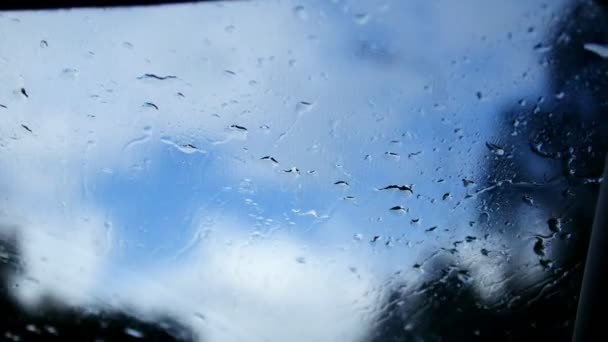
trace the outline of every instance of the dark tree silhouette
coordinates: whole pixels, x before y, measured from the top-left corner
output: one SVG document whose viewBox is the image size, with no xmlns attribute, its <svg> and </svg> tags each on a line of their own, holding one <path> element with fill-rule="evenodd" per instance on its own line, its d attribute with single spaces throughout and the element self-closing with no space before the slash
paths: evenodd
<svg viewBox="0 0 608 342">
<path fill-rule="evenodd" d="M 576 314 L 576 307 L 598 190 L 608 146 L 608 60 L 584 47 L 588 43 L 608 44 L 608 0 L 574 2 L 546 39 L 536 47 L 551 48 L 539 62 L 548 68 L 550 92 L 540 94 L 522 94 L 522 99 L 512 99 L 502 114 L 503 123 L 496 128 L 500 146 L 510 158 L 488 154 L 485 172 L 488 176 L 480 186 L 499 185 L 494 189 L 478 196 L 479 207 L 493 215 L 490 221 L 475 227 L 481 235 L 504 234 L 506 240 L 530 238 L 530 246 L 538 255 L 538 264 L 546 270 L 547 285 L 523 288 L 517 276 L 505 281 L 504 300 L 488 307 L 468 284 L 469 272 L 447 257 L 436 258 L 430 268 L 440 270 L 438 277 L 412 292 L 402 293 L 396 285 L 369 340 L 375 342 L 420 341 L 495 341 L 535 340 L 570 341 Z M 543 210 L 547 216 L 546 231 L 536 236 L 525 236 L 531 228 L 511 223 L 533 201 L 535 207 Z M 518 274 L 513 264 L 507 274 Z M 518 135 L 511 135 L 515 128 Z"/>
</svg>

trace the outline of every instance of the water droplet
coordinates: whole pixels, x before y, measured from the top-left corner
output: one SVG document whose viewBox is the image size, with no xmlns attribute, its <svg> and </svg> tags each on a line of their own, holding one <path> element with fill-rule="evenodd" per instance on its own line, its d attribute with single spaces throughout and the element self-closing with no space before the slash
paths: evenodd
<svg viewBox="0 0 608 342">
<path fill-rule="evenodd" d="M 177 147 L 180 151 L 186 153 L 186 154 L 190 154 L 198 152 L 202 152 L 199 148 L 192 144 L 184 144 Z"/>
<path fill-rule="evenodd" d="M 486 146 L 490 151 L 492 153 L 498 156 L 502 156 L 505 154 L 505 150 L 500 146 L 492 143 L 486 142 Z"/>
<path fill-rule="evenodd" d="M 421 154 L 423 152 L 421 151 L 416 151 L 418 152 L 409 153 L 408 155 L 408 159 L 412 159 L 412 158 Z"/>
<path fill-rule="evenodd" d="M 533 248 L 534 251 L 537 255 L 542 257 L 545 256 L 545 249 L 544 240 L 540 238 L 536 238 L 536 241 Z"/>
<path fill-rule="evenodd" d="M 300 174 L 300 170 L 296 167 L 295 166 L 289 169 L 283 170 L 283 172 L 288 173 L 293 173 L 298 175 Z"/>
<path fill-rule="evenodd" d="M 229 128 L 235 129 L 241 131 L 247 131 L 248 129 L 246 127 L 234 124 L 229 126 L 231 127 Z"/>
<path fill-rule="evenodd" d="M 131 49 L 133 48 L 133 44 L 127 41 L 126 41 L 122 43 L 122 45 L 124 48 Z"/>
<path fill-rule="evenodd" d="M 305 264 L 306 262 L 306 261 L 305 257 L 299 256 L 300 257 L 296 257 L 295 260 L 297 263 L 301 264 Z"/>
<path fill-rule="evenodd" d="M 34 133 L 33 132 L 27 125 L 21 124 L 21 127 L 30 133 Z"/>
<path fill-rule="evenodd" d="M 298 216 L 312 216 L 310 217 L 325 219 L 329 217 L 328 215 L 320 215 L 315 211 L 317 210 L 312 209 L 301 213 L 299 209 L 292 209 L 292 210 L 295 214 L 296 212 Z"/>
<path fill-rule="evenodd" d="M 230 33 L 234 32 L 235 28 L 235 26 L 233 25 L 229 25 L 224 28 L 225 32 Z"/>
<path fill-rule="evenodd" d="M 370 17 L 368 14 L 364 13 L 359 13 L 361 14 L 356 14 L 354 17 L 355 22 L 360 25 L 364 25 L 368 23 L 370 19 Z"/>
<path fill-rule="evenodd" d="M 379 189 L 380 190 L 391 190 L 395 189 L 401 191 L 406 191 L 411 193 L 412 195 L 413 193 L 413 188 L 410 184 L 410 186 L 402 185 L 389 185 Z"/>
<path fill-rule="evenodd" d="M 49 334 L 53 335 L 57 335 L 58 333 L 57 329 L 54 327 L 49 325 L 45 325 L 44 328 Z"/>
<path fill-rule="evenodd" d="M 208 152 L 206 151 L 201 149 L 193 144 L 189 143 L 183 144 L 179 144 L 173 141 L 171 138 L 167 137 L 161 137 L 160 140 L 163 143 L 174 147 L 180 151 L 186 154 L 200 153 L 204 154 Z"/>
<path fill-rule="evenodd" d="M 151 102 L 144 102 L 143 106 L 146 107 L 150 108 L 154 108 L 155 110 L 159 110 L 159 107 L 155 104 Z"/>
<path fill-rule="evenodd" d="M 548 52 L 552 50 L 552 46 L 550 45 L 546 45 L 541 43 L 537 43 L 533 48 L 536 52 L 537 51 L 541 53 L 545 53 Z"/>
<path fill-rule="evenodd" d="M 547 222 L 547 223 L 549 227 L 550 231 L 556 233 L 561 231 L 562 229 L 562 224 L 561 219 L 557 218 L 550 218 Z"/>
<path fill-rule="evenodd" d="M 479 215 L 478 223 L 479 222 L 480 224 L 484 224 L 489 222 L 490 218 L 490 214 L 486 212 L 484 212 Z"/>
<path fill-rule="evenodd" d="M 79 74 L 79 72 L 77 69 L 73 68 L 64 68 L 62 71 L 62 76 L 65 78 L 77 78 Z"/>
<path fill-rule="evenodd" d="M 400 159 L 400 155 L 398 153 L 392 152 L 385 152 L 385 156 L 390 159 L 397 161 Z"/>
<path fill-rule="evenodd" d="M 458 270 L 456 274 L 457 279 L 462 283 L 467 284 L 465 283 L 470 283 L 473 278 L 468 270 Z"/>
<path fill-rule="evenodd" d="M 534 206 L 534 202 L 533 198 L 529 195 L 528 196 L 527 194 L 522 196 L 522 201 L 527 204 L 531 206 Z"/>
<path fill-rule="evenodd" d="M 37 327 L 33 324 L 29 324 L 27 325 L 26 326 L 26 330 L 30 332 L 37 333 L 39 333 L 39 331 Z"/>
<path fill-rule="evenodd" d="M 140 339 L 144 337 L 144 334 L 140 331 L 136 329 L 128 327 L 127 326 L 124 330 L 124 332 L 125 334 L 135 338 L 140 338 Z"/>
<path fill-rule="evenodd" d="M 273 157 L 269 156 L 265 156 L 259 159 L 262 160 L 269 160 L 276 164 L 278 164 L 278 161 Z"/>
<path fill-rule="evenodd" d="M 389 210 L 398 212 L 402 212 L 403 213 L 407 212 L 407 209 L 405 207 L 398 205 L 399 206 L 394 206 L 389 209 Z"/>
<path fill-rule="evenodd" d="M 302 101 L 298 103 L 297 102 L 295 109 L 296 113 L 300 115 L 310 111 L 313 107 L 314 106 L 312 102 Z"/>
<path fill-rule="evenodd" d="M 40 48 L 47 48 L 48 46 L 48 42 L 45 40 L 41 40 L 40 43 Z"/>
<path fill-rule="evenodd" d="M 27 98 L 29 98 L 29 96 L 25 88 L 20 88 L 20 93 Z"/>
<path fill-rule="evenodd" d="M 308 14 L 304 6 L 299 5 L 295 7 L 294 7 L 293 11 L 297 18 L 298 18 L 301 20 L 308 20 Z"/>
<path fill-rule="evenodd" d="M 603 58 L 608 58 L 608 44 L 587 43 L 583 45 L 584 49 L 594 53 L 599 56 Z"/>
<path fill-rule="evenodd" d="M 553 265 L 553 261 L 552 261 L 548 259 L 541 259 L 540 258 L 539 263 L 543 268 L 551 268 Z"/>
<path fill-rule="evenodd" d="M 343 180 L 334 182 L 334 185 L 347 186 L 349 186 L 349 183 L 345 181 L 341 181 Z"/>
<path fill-rule="evenodd" d="M 4 333 L 4 337 L 7 339 L 8 339 L 12 340 L 16 342 L 20 342 L 22 339 L 20 335 L 11 333 L 12 332 L 8 331 Z M 18 285 L 15 286 L 18 287 Z"/>
<path fill-rule="evenodd" d="M 475 182 L 471 180 L 465 179 L 463 177 L 462 181 L 464 186 L 466 187 L 470 186 L 475 185 Z"/>
</svg>

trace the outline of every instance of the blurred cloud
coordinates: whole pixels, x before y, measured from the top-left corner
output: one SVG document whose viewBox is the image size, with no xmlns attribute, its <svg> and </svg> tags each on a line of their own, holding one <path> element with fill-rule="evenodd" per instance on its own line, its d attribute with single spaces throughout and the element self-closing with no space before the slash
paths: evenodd
<svg viewBox="0 0 608 342">
<path fill-rule="evenodd" d="M 377 312 L 374 308 L 377 298 L 374 291 L 378 284 L 369 270 L 353 267 L 360 264 L 359 257 L 348 252 L 330 254 L 317 248 L 292 239 L 285 235 L 262 238 L 243 236 L 241 223 L 219 223 L 191 252 L 186 259 L 176 264 L 146 271 L 144 276 L 119 288 L 118 297 L 137 310 L 144 308 L 143 313 L 171 313 L 192 325 L 205 340 L 216 341 L 279 341 L 287 339 L 298 341 L 311 341 L 360 340 Z"/>
</svg>

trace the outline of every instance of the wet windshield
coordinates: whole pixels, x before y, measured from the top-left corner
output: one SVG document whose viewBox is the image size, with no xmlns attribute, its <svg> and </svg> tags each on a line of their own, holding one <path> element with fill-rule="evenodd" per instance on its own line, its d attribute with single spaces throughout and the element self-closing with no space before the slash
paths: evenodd
<svg viewBox="0 0 608 342">
<path fill-rule="evenodd" d="M 213 341 L 495 341 L 537 337 L 570 340 L 589 234 L 608 141 L 606 109 L 608 89 L 608 7 L 601 1 L 354 1 L 216 2 L 124 8 L 0 12 L 0 253 L 2 310 L 13 313 L 0 324 L 0 336 L 17 341 L 40 338 L 139 339 Z"/>
</svg>

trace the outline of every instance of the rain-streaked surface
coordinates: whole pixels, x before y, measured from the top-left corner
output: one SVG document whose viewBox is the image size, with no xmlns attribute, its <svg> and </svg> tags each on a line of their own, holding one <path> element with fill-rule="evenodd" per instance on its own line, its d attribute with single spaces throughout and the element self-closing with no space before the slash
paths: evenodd
<svg viewBox="0 0 608 342">
<path fill-rule="evenodd" d="M 222 2 L 132 8 L 0 13 L 0 252 L 2 272 L 2 306 L 19 313 L 1 325 L 0 337 L 15 340 L 72 336 L 113 339 L 168 339 L 206 341 L 493 341 L 540 337 L 567 342 L 571 333 L 588 237 L 608 139 L 608 8 L 604 1 L 331 1 Z"/>
</svg>

